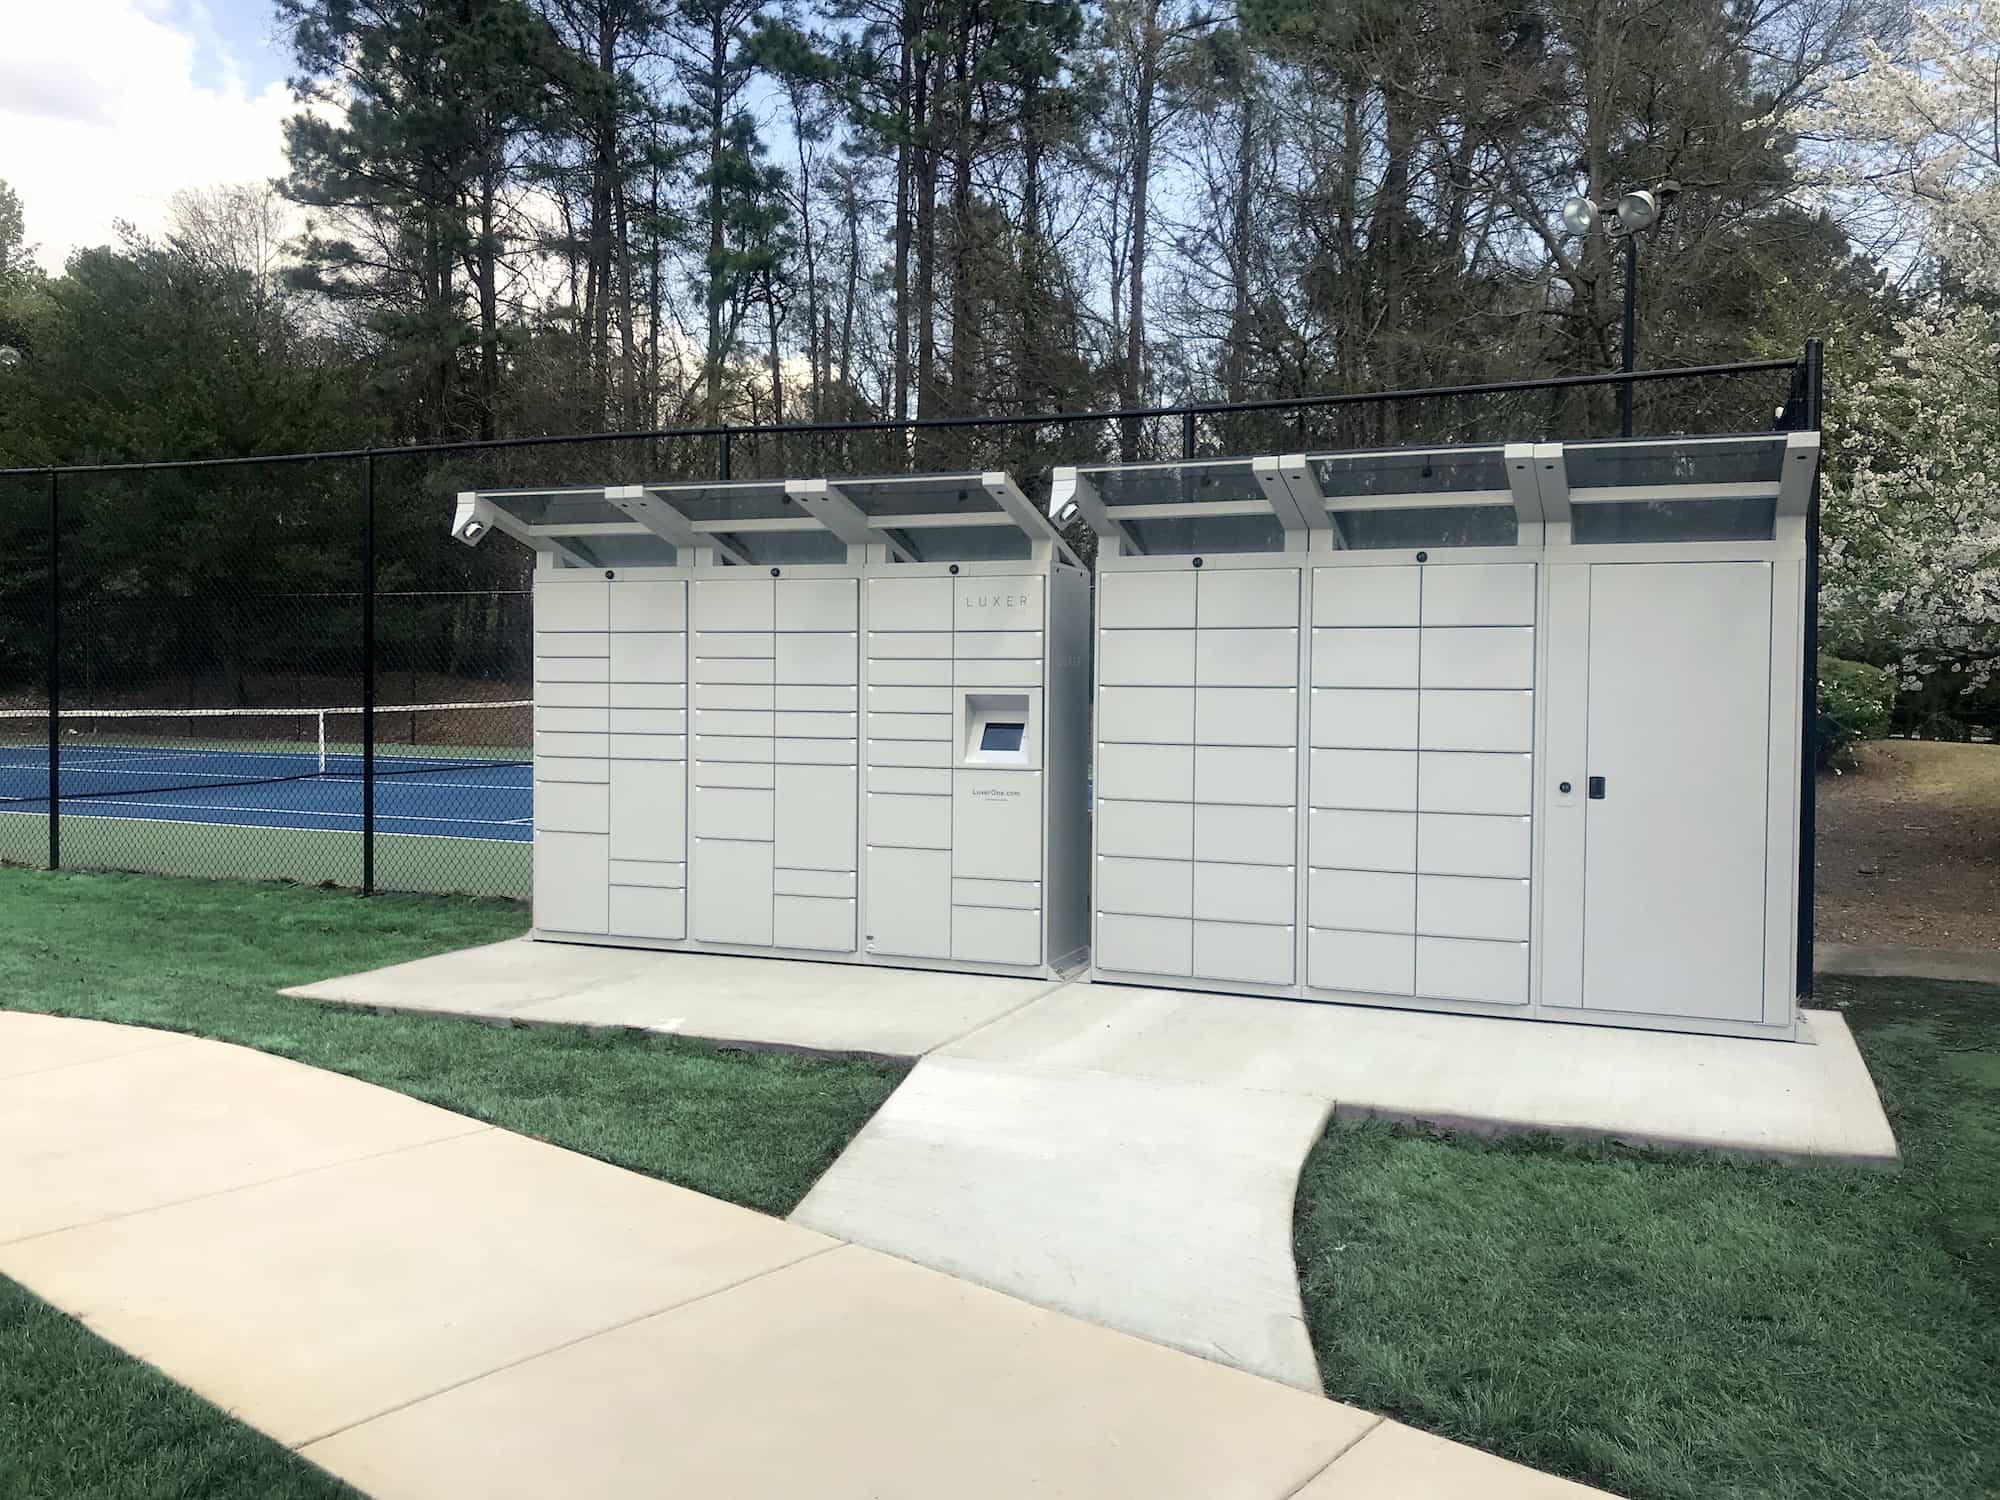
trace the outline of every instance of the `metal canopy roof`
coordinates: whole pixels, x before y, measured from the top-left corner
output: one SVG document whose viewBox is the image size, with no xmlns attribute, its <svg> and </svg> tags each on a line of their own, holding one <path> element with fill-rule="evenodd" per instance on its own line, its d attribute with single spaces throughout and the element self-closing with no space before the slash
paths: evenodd
<svg viewBox="0 0 2000 1500">
<path fill-rule="evenodd" d="M 891 559 L 906 561 L 1028 558 L 1040 542 L 1074 563 L 1074 554 L 1006 472 L 990 471 L 839 479 L 746 480 L 461 493 L 452 534 L 475 546 L 489 530 L 498 530 L 571 566 L 675 566 L 684 551 L 710 549 L 727 564 L 830 563 L 848 560 L 852 548 L 881 547 Z"/>
<path fill-rule="evenodd" d="M 1663 437 L 1572 443 L 1465 445 L 1057 468 L 1050 512 L 1060 524 L 1080 515 L 1105 542 L 1131 554 L 1513 544 L 1544 539 L 1574 542 L 1724 540 L 1773 537 L 1804 518 L 1818 454 L 1818 434 L 1779 432 L 1708 437 Z"/>
</svg>

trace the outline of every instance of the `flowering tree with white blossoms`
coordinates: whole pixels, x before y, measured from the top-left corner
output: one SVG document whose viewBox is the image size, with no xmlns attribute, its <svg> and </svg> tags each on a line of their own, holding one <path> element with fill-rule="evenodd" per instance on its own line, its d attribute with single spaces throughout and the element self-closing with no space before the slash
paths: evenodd
<svg viewBox="0 0 2000 1500">
<path fill-rule="evenodd" d="M 1927 288 L 1887 339 L 1871 343 L 1830 392 L 1824 485 L 1824 576 L 1829 648 L 1890 663 L 1906 692 L 1950 682 L 1967 694 L 1989 687 L 2000 664 L 2000 31 L 2000 0 L 1967 0 L 1917 10 L 1903 56 L 1870 44 L 1865 70 L 1831 90 L 1819 107 L 1794 116 L 1807 181 L 1832 195 L 1863 196 L 1899 219 Z"/>
</svg>

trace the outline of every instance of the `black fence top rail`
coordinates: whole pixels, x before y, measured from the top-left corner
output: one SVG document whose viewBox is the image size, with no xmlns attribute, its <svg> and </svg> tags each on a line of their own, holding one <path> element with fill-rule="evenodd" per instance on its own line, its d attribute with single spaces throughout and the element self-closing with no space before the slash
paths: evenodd
<svg viewBox="0 0 2000 1500">
<path fill-rule="evenodd" d="M 1600 386 L 1620 387 L 1644 382 L 1723 377 L 1802 369 L 1801 359 L 1776 357 L 1725 363 L 1368 392 L 1346 392 L 1179 405 L 1083 411 L 869 419 L 839 422 L 810 422 L 745 426 L 726 424 L 589 433 L 575 433 L 352 448 L 299 453 L 0 468 L 0 479 L 65 474 L 93 474 L 386 458 L 580 444 L 717 438 L 726 440 L 859 432 L 910 431 L 988 427 L 1037 427 L 1230 415 L 1269 411 L 1297 411 Z"/>
</svg>

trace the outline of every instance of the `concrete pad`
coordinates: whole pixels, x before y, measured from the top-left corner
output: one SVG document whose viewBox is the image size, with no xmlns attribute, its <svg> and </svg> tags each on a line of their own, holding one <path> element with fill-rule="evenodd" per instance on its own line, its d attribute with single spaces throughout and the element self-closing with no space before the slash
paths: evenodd
<svg viewBox="0 0 2000 1500">
<path fill-rule="evenodd" d="M 662 1495 L 890 1500 L 1016 1500 L 1025 1495 L 1270 1500 L 1291 1495 L 1380 1419 L 1041 1310 L 920 1268 L 849 1246 L 473 1382 L 305 1448 L 306 1456 L 380 1500 L 429 1500 L 472 1495 L 494 1500 Z"/>
<path fill-rule="evenodd" d="M 188 1042 L 190 1038 L 172 1033 L 109 1023 L 22 1012 L 0 1012 L 0 1080 Z"/>
<path fill-rule="evenodd" d="M 1046 980 L 770 958 L 607 948 L 516 939 L 287 990 L 289 996 L 380 1008 L 501 1019 L 524 1024 L 572 1024 L 640 1029 L 728 1042 L 904 1057 L 920 1055 L 1007 1014 L 1058 986 Z"/>
<path fill-rule="evenodd" d="M 1072 985 L 941 1051 L 940 1057 L 1276 1090 L 1332 1099 L 1342 1116 L 1380 1116 L 1482 1131 L 1548 1131 L 1655 1145 L 1884 1163 L 1897 1160 L 1894 1138 L 1852 1036 L 1838 1012 L 1806 1011 L 1811 1043 L 1790 1043 L 1304 1002 L 1281 1002 L 1109 985 Z"/>
<path fill-rule="evenodd" d="M 1512 1463 L 1484 1452 L 1390 1421 L 1383 1421 L 1296 1495 L 1295 1500 L 1474 1500 L 1614 1500 L 1607 1492 Z"/>
<path fill-rule="evenodd" d="M 1095 1073 L 1077 1074 L 935 1058 L 921 1062 L 795 1211 L 793 1222 L 880 1249 L 1080 1317 L 1316 1392 L 1321 1383 L 1301 1310 L 1292 1248 L 1292 1221 L 1298 1169 L 1326 1120 L 1324 1102 L 1298 1096 Z"/>
<path fill-rule="evenodd" d="M 161 1046 L 0 1080 L 0 1243 L 491 1128 L 483 1124 L 371 1085 L 240 1047 L 168 1037 L 185 1045 Z M 98 1033 L 82 1032 L 78 1041 L 101 1045 Z M 168 1035 L 124 1028 L 138 1039 Z M 15 1030 L 0 1016 L 0 1037 Z"/>
<path fill-rule="evenodd" d="M 483 1131 L 0 1247 L 0 1271 L 279 1441 L 300 1444 L 521 1359 L 710 1293 L 826 1248 L 829 1242 L 802 1229 L 503 1131 Z M 233 1094 L 247 1129 L 261 1112 L 257 1095 L 240 1087 Z M 345 1081 L 359 1107 L 374 1090 Z"/>
<path fill-rule="evenodd" d="M 1893 946 L 1824 945 L 1815 949 L 1815 971 L 1821 974 L 1857 977 L 1904 977 L 2000 985 L 2000 952 Z"/>
</svg>

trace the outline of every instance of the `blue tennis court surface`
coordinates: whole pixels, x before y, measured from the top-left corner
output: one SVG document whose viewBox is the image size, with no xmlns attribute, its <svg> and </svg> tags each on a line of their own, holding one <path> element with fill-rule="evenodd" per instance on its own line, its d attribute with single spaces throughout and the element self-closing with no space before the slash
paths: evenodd
<svg viewBox="0 0 2000 1500">
<path fill-rule="evenodd" d="M 64 747 L 60 757 L 62 818 L 98 817 L 231 826 L 358 832 L 363 817 L 360 756 L 345 752 L 324 758 L 315 750 L 250 750 L 121 745 Z M 532 775 L 526 761 L 380 751 L 376 761 L 375 823 L 378 833 L 522 842 L 532 839 Z M 44 816 L 48 811 L 46 751 L 38 744 L 0 748 L 0 811 Z"/>
</svg>

